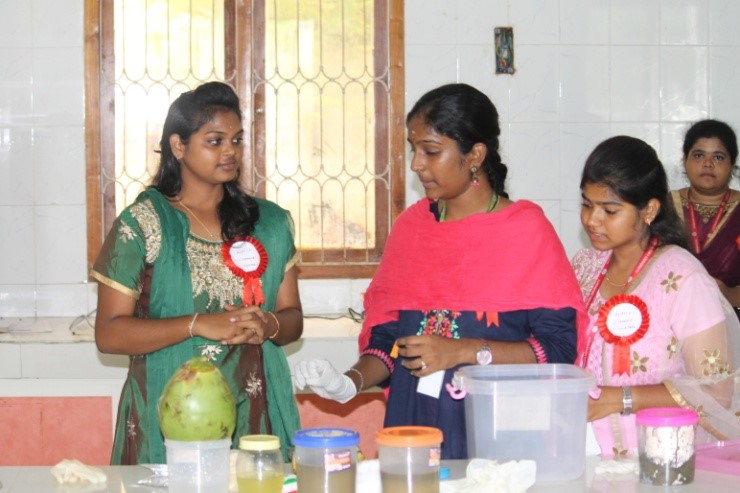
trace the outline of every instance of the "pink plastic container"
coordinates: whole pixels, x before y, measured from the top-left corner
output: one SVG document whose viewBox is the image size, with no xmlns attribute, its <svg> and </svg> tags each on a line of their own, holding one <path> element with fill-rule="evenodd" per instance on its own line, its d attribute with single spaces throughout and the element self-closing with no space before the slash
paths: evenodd
<svg viewBox="0 0 740 493">
<path fill-rule="evenodd" d="M 654 485 L 678 485 L 691 483 L 694 479 L 695 465 L 695 429 L 698 422 L 698 415 L 694 410 L 679 408 L 653 408 L 639 411 L 636 415 L 638 434 L 640 477 L 641 482 Z"/>
<path fill-rule="evenodd" d="M 696 468 L 709 470 L 731 475 L 740 476 L 740 440 L 729 440 L 708 444 L 703 444 L 696 447 Z"/>
</svg>

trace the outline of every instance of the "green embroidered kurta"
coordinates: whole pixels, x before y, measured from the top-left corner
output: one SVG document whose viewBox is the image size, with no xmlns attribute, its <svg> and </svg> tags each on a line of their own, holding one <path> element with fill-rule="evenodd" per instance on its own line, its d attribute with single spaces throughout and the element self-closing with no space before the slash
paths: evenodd
<svg viewBox="0 0 740 493">
<path fill-rule="evenodd" d="M 199 313 L 222 313 L 226 304 L 242 306 L 242 281 L 227 268 L 221 257 L 221 242 L 208 241 L 190 234 L 188 220 L 184 214 L 171 206 L 163 195 L 154 189 L 148 189 L 118 217 L 106 239 L 91 275 L 99 281 L 137 299 L 136 316 L 146 319 L 168 318 Z M 284 460 L 288 458 L 287 451 L 292 445 L 292 435 L 300 426 L 297 408 L 292 390 L 290 373 L 284 351 L 269 340 L 260 346 L 246 345 L 223 346 L 219 342 L 196 337 L 148 354 L 131 356 L 129 372 L 121 393 L 111 464 L 166 463 L 166 453 L 158 422 L 157 403 L 165 384 L 180 365 L 195 355 L 207 355 L 219 368 L 229 383 L 237 404 L 237 424 L 232 447 L 236 448 L 240 435 L 270 433 L 280 437 Z M 294 264 L 296 251 L 293 239 L 293 226 L 289 213 L 272 202 L 256 198 L 260 207 L 260 218 L 253 234 L 264 246 L 268 254 L 268 267 L 262 278 L 266 311 L 274 308 L 277 292 L 286 270 Z"/>
</svg>

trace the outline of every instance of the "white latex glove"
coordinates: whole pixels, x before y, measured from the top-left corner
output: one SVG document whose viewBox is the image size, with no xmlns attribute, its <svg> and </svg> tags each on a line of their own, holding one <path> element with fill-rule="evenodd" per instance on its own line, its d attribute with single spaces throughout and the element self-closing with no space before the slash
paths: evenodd
<svg viewBox="0 0 740 493">
<path fill-rule="evenodd" d="M 355 384 L 348 376 L 338 372 L 331 364 L 328 360 L 322 359 L 302 360 L 294 367 L 293 374 L 293 381 L 294 385 L 297 389 L 302 390 L 307 386 L 314 392 L 323 398 L 335 400 L 340 403 L 345 403 L 352 399 L 358 393 Z"/>
</svg>

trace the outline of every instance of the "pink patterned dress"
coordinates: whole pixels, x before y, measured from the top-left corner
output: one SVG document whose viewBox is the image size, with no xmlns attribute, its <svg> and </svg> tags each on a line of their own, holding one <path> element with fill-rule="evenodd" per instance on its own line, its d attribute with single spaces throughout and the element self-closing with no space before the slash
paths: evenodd
<svg viewBox="0 0 740 493">
<path fill-rule="evenodd" d="M 593 337 L 585 365 L 595 376 L 599 386 L 634 386 L 655 384 L 682 377 L 702 378 L 714 375 L 727 375 L 731 371 L 725 322 L 727 314 L 718 287 L 699 261 L 687 251 L 674 245 L 659 249 L 640 275 L 630 286 L 626 294 L 636 295 L 644 301 L 647 307 L 650 323 L 645 335 L 629 347 L 629 372 L 618 374 L 613 373 L 614 347 L 602 338 L 596 326 L 599 310 L 606 301 L 598 292 L 587 310 L 590 320 L 589 337 Z M 623 416 L 617 413 L 592 423 L 603 457 L 634 455 L 638 446 L 634 415 Z M 585 300 L 589 295 L 600 271 L 612 252 L 584 249 L 577 253 L 572 263 Z M 675 388 L 667 386 L 679 404 L 689 406 Z"/>
</svg>

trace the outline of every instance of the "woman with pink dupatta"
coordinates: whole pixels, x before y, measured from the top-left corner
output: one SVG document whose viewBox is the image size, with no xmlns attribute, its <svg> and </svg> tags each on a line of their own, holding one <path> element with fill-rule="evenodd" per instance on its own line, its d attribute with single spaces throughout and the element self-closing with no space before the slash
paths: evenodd
<svg viewBox="0 0 740 493">
<path fill-rule="evenodd" d="M 384 426 L 416 425 L 437 427 L 443 431 L 442 460 L 467 458 L 464 400 L 455 400 L 446 389 L 456 369 L 464 365 L 519 363 L 572 363 L 576 357 L 577 320 L 585 320 L 579 289 L 560 241 L 540 208 L 529 200 L 510 201 L 504 187 L 507 170 L 499 154 L 499 127 L 497 110 L 486 95 L 465 84 L 450 84 L 428 92 L 414 105 L 407 118 L 408 141 L 412 151 L 411 170 L 416 173 L 427 196 L 403 212 L 395 222 L 379 266 L 364 297 L 365 317 L 360 340 L 360 358 L 354 366 L 342 374 L 324 359 L 301 361 L 294 369 L 294 384 L 300 389 L 307 387 L 323 397 L 346 403 L 360 391 L 378 385 L 389 390 Z"/>
</svg>

